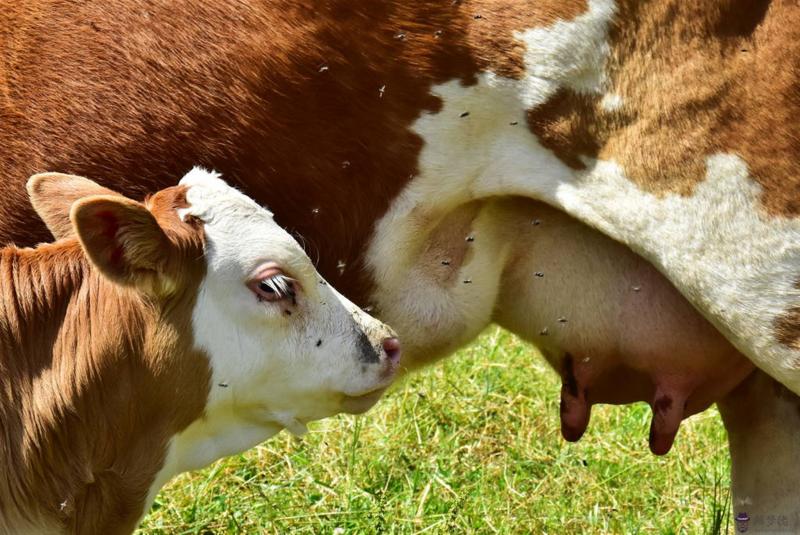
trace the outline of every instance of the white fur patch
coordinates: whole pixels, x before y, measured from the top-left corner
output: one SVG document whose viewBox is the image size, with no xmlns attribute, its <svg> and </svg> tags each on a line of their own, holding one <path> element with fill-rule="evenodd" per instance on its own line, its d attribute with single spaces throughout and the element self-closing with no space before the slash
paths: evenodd
<svg viewBox="0 0 800 535">
<path fill-rule="evenodd" d="M 544 103 L 561 87 L 567 87 L 577 92 L 598 93 L 606 86 L 605 64 L 610 50 L 607 38 L 608 27 L 616 10 L 613 0 L 589 0 L 587 12 L 569 21 L 558 21 L 547 27 L 515 32 L 514 37 L 526 44 L 524 59 L 526 75 L 521 82 L 520 98 L 525 109 L 530 109 Z"/>
<path fill-rule="evenodd" d="M 624 102 L 623 98 L 619 94 L 613 93 L 606 93 L 603 97 L 600 102 L 600 107 L 605 111 L 609 112 L 619 110 L 623 106 Z"/>
<path fill-rule="evenodd" d="M 571 183 L 563 183 L 555 193 L 555 201 L 568 212 L 632 247 L 652 261 L 734 344 L 761 368 L 796 392 L 800 391 L 800 370 L 796 361 L 798 353 L 776 342 L 773 321 L 790 307 L 800 302 L 800 291 L 794 287 L 800 273 L 800 220 L 765 215 L 760 205 L 761 188 L 749 175 L 746 163 L 734 154 L 719 154 L 708 157 L 706 177 L 687 198 L 673 193 L 660 198 L 640 190 L 624 176 L 624 172 L 616 163 L 599 161 Z"/>
</svg>

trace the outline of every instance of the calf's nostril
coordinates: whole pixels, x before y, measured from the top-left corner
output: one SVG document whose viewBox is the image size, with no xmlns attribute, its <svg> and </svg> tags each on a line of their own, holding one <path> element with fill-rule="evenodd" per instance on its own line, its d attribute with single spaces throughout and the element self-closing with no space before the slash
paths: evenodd
<svg viewBox="0 0 800 535">
<path fill-rule="evenodd" d="M 390 337 L 392 338 L 387 338 L 382 341 L 382 347 L 386 354 L 388 359 L 389 360 L 396 363 L 400 360 L 401 350 L 401 346 L 399 340 L 394 337 Z"/>
</svg>

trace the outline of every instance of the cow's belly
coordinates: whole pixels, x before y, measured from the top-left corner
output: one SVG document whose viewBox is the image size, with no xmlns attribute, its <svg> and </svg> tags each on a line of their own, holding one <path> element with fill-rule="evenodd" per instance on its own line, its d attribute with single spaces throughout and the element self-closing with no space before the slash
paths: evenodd
<svg viewBox="0 0 800 535">
<path fill-rule="evenodd" d="M 587 427 L 592 403 L 650 402 L 654 413 L 649 442 L 654 454 L 668 452 L 682 419 L 701 411 L 726 395 L 750 373 L 754 366 L 684 299 L 671 283 L 650 264 L 629 249 L 552 208 L 530 201 L 508 202 L 505 225 L 514 243 L 498 294 L 495 321 L 541 347 L 547 359 L 562 376 L 561 430 L 566 439 L 577 440 Z M 531 225 L 532 217 L 540 224 Z"/>
<path fill-rule="evenodd" d="M 593 403 L 625 403 L 642 400 L 652 404 L 655 416 L 650 439 L 654 453 L 668 452 L 682 419 L 704 409 L 734 388 L 752 369 L 752 364 L 706 321 L 657 270 L 626 247 L 545 204 L 521 198 L 501 198 L 452 206 L 441 205 L 438 211 L 424 211 L 422 205 L 410 210 L 407 230 L 399 228 L 390 234 L 404 239 L 375 245 L 373 251 L 381 250 L 391 269 L 374 273 L 375 288 L 372 301 L 382 319 L 395 326 L 405 343 L 405 364 L 411 369 L 445 356 L 474 337 L 493 320 L 539 346 L 564 379 L 562 391 L 562 430 L 567 439 L 579 439 L 588 424 L 590 408 Z"/>
</svg>

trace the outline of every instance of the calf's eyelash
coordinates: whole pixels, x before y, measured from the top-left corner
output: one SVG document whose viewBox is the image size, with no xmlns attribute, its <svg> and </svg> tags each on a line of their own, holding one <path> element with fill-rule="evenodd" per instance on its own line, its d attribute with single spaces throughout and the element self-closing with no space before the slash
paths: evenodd
<svg viewBox="0 0 800 535">
<path fill-rule="evenodd" d="M 294 280 L 287 276 L 282 274 L 277 274 L 273 276 L 262 280 L 259 284 L 266 291 L 271 291 L 275 293 L 275 295 L 281 298 L 288 297 L 294 298 L 295 296 Z"/>
</svg>

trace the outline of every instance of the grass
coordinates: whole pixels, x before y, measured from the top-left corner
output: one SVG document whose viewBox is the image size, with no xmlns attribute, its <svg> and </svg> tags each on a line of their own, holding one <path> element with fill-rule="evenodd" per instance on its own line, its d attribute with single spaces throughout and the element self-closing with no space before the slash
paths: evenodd
<svg viewBox="0 0 800 535">
<path fill-rule="evenodd" d="M 161 492 L 138 534 L 273 533 L 371 534 L 518 533 L 730 533 L 729 460 L 724 429 L 715 409 L 684 422 L 673 450 L 663 459 L 650 454 L 647 445 L 650 411 L 644 403 L 627 407 L 595 407 L 588 432 L 578 444 L 565 443 L 559 435 L 558 404 L 559 380 L 532 348 L 501 329 L 492 328 L 467 348 L 442 363 L 417 374 L 393 389 L 377 407 L 362 417 L 340 416 L 316 423 L 308 435 L 300 440 L 285 432 L 249 452 L 217 462 L 205 470 L 180 476 Z"/>
</svg>

